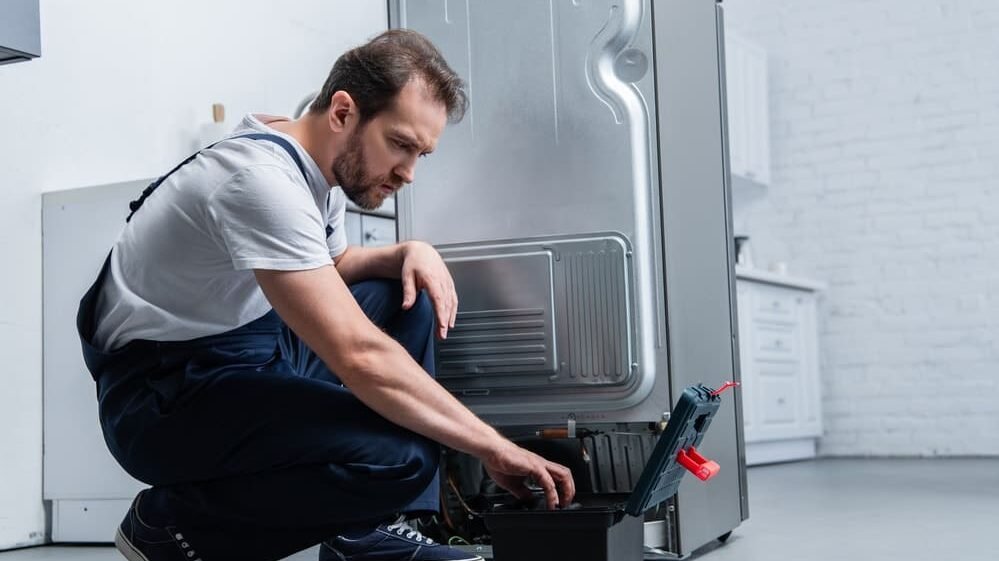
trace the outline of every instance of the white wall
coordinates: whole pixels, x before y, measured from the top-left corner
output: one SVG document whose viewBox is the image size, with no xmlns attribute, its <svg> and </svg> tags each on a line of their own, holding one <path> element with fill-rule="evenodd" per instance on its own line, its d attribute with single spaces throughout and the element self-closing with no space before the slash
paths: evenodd
<svg viewBox="0 0 999 561">
<path fill-rule="evenodd" d="M 6 263 L 0 276 L 0 429 L 0 548 L 39 543 L 46 533 L 42 498 L 42 421 L 40 193 L 48 191 L 155 176 L 186 156 L 197 138 L 199 125 L 211 119 L 211 103 L 225 103 L 230 124 L 248 111 L 290 114 L 303 96 L 320 87 L 336 56 L 387 27 L 386 2 L 338 0 L 297 0 L 288 3 L 269 0 L 177 0 L 149 2 L 126 0 L 41 0 L 43 56 L 35 61 L 0 67 L 0 252 Z"/>
<path fill-rule="evenodd" d="M 999 103 L 999 3 L 990 0 L 725 0 L 728 23 L 769 50 L 773 176 L 767 199 L 742 216 L 758 262 L 788 261 L 793 272 L 829 281 L 820 317 L 826 434 L 820 450 L 828 455 L 999 455 Z"/>
</svg>

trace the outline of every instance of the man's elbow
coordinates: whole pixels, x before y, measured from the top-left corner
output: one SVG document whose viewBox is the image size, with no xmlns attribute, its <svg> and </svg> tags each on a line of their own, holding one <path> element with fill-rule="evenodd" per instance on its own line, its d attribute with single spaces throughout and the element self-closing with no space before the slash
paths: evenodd
<svg viewBox="0 0 999 561">
<path fill-rule="evenodd" d="M 353 337 L 339 345 L 340 349 L 336 353 L 334 370 L 345 385 L 352 388 L 357 385 L 381 384 L 386 371 L 386 365 L 391 362 L 392 348 L 387 336 L 375 329 L 373 333 L 366 333 Z"/>
</svg>

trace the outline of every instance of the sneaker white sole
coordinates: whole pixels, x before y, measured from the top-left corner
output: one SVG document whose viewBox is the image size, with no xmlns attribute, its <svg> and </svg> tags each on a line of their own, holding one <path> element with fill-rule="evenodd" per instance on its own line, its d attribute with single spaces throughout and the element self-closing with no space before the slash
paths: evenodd
<svg viewBox="0 0 999 561">
<path fill-rule="evenodd" d="M 120 528 L 117 529 L 114 542 L 117 549 L 124 557 L 130 561 L 149 561 L 149 559 L 136 549 L 126 537 L 122 533 Z"/>
</svg>

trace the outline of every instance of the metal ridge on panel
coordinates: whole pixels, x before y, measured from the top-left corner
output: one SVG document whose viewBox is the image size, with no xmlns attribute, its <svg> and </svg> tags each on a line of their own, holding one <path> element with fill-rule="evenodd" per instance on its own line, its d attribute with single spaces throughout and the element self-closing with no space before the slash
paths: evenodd
<svg viewBox="0 0 999 561">
<path fill-rule="evenodd" d="M 617 267 L 612 253 L 584 251 L 565 254 L 565 284 L 568 304 L 566 314 L 569 325 L 570 363 L 572 367 L 568 373 L 571 378 L 600 378 L 616 381 L 628 372 L 627 339 L 619 336 L 627 331 L 627 320 L 626 305 L 622 305 L 625 295 L 624 279 Z"/>
<path fill-rule="evenodd" d="M 626 50 L 640 30 L 639 26 L 642 20 L 643 12 L 642 0 L 624 0 L 621 6 L 614 4 L 610 7 L 606 21 L 592 39 L 586 58 L 585 69 L 587 82 L 594 95 L 610 108 L 617 124 L 623 124 L 627 103 L 626 98 L 634 95 L 634 91 L 628 91 L 627 82 L 637 81 L 642 75 L 630 76 L 624 81 L 616 70 L 616 61 Z"/>
<path fill-rule="evenodd" d="M 643 322 L 647 331 L 644 337 L 655 344 L 642 346 L 641 363 L 655 370 L 655 349 L 662 345 L 661 321 L 656 312 L 662 307 L 658 284 L 655 280 L 660 266 L 655 248 L 659 235 L 657 222 L 648 211 L 658 199 L 656 191 L 658 187 L 652 163 L 654 138 L 652 132 L 654 128 L 647 101 L 635 83 L 642 79 L 650 69 L 650 56 L 640 49 L 631 47 L 642 28 L 641 23 L 649 16 L 644 0 L 624 0 L 611 6 L 605 24 L 594 36 L 586 60 L 586 79 L 594 95 L 610 108 L 617 123 L 628 125 L 633 177 L 635 244 L 641 250 L 642 258 L 636 260 L 638 286 L 639 310 L 651 311 Z"/>
</svg>

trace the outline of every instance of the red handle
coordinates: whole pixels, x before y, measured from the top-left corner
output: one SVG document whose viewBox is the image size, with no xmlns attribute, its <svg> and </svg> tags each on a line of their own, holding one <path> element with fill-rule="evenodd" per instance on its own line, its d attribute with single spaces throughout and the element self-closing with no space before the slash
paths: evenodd
<svg viewBox="0 0 999 561">
<path fill-rule="evenodd" d="M 727 389 L 737 387 L 741 383 L 732 381 L 727 381 L 720 387 L 716 391 L 711 392 L 710 396 L 717 396 L 727 390 Z"/>
<path fill-rule="evenodd" d="M 715 462 L 707 459 L 700 455 L 693 446 L 687 450 L 679 450 L 677 457 L 678 463 L 703 481 L 706 481 L 719 473 L 721 467 Z"/>
</svg>

